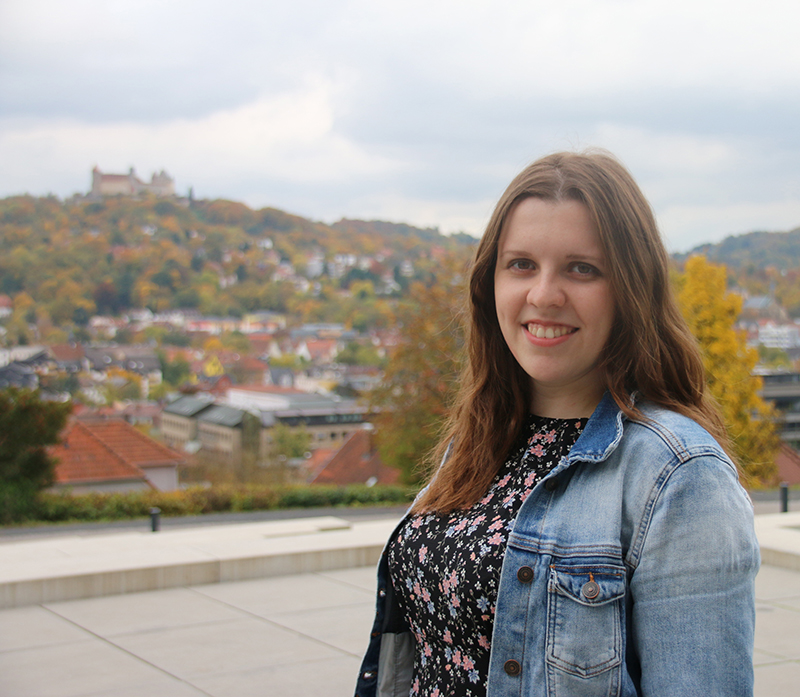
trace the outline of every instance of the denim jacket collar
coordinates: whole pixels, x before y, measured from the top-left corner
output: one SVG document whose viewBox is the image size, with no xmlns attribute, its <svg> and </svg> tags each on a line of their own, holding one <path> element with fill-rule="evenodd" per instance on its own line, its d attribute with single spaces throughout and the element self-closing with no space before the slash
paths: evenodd
<svg viewBox="0 0 800 697">
<path fill-rule="evenodd" d="M 567 458 L 568 465 L 577 461 L 592 462 L 599 462 L 605 460 L 618 445 L 623 435 L 623 421 L 626 417 L 609 392 L 605 392 L 600 402 L 592 414 L 584 430 Z"/>
</svg>

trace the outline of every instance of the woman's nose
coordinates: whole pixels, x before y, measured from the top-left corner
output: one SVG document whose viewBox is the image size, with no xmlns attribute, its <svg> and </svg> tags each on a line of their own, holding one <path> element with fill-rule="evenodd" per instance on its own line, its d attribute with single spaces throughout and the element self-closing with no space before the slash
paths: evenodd
<svg viewBox="0 0 800 697">
<path fill-rule="evenodd" d="M 560 279 L 556 274 L 542 273 L 532 279 L 530 288 L 527 297 L 527 302 L 536 307 L 559 307 L 564 304 L 566 297 Z"/>
</svg>

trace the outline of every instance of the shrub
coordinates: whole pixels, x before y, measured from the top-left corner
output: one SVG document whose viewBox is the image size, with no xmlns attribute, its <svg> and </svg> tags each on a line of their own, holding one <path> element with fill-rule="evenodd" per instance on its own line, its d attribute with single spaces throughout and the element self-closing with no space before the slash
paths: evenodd
<svg viewBox="0 0 800 697">
<path fill-rule="evenodd" d="M 344 487 L 328 486 L 292 486 L 278 487 L 247 485 L 221 485 L 208 488 L 194 487 L 179 491 L 163 492 L 151 490 L 122 493 L 99 493 L 75 494 L 68 492 L 41 492 L 33 498 L 21 499 L 30 502 L 23 511 L 16 511 L 16 520 L 31 520 L 50 522 L 116 520 L 147 517 L 153 507 L 159 508 L 163 516 L 180 516 L 199 515 L 218 512 L 237 512 L 280 509 L 401 504 L 410 503 L 415 493 L 414 489 L 401 486 L 377 486 L 353 485 Z M 10 490 L 0 487 L 0 503 L 16 500 Z"/>
</svg>

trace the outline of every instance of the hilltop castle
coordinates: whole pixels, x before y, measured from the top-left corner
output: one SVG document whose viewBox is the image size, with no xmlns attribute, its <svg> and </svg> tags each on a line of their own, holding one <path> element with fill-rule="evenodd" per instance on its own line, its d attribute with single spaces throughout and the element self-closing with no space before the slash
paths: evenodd
<svg viewBox="0 0 800 697">
<path fill-rule="evenodd" d="M 144 182 L 138 178 L 132 166 L 127 174 L 103 174 L 96 165 L 92 171 L 92 187 L 89 195 L 98 197 L 120 195 L 132 196 L 144 193 L 150 193 L 160 197 L 175 196 L 174 180 L 163 170 L 159 173 L 152 174 L 150 183 Z"/>
</svg>

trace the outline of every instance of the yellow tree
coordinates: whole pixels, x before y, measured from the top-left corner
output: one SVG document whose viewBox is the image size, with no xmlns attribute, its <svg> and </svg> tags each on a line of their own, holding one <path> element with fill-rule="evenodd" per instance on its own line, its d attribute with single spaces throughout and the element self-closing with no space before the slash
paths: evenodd
<svg viewBox="0 0 800 697">
<path fill-rule="evenodd" d="M 741 467 L 746 484 L 767 483 L 775 473 L 775 456 L 780 444 L 778 435 L 775 409 L 760 397 L 761 379 L 752 374 L 758 359 L 758 351 L 746 345 L 744 333 L 734 328 L 741 309 L 742 301 L 740 296 L 726 291 L 726 267 L 710 264 L 703 256 L 693 256 L 687 260 L 683 274 L 678 277 L 679 304 L 692 332 L 700 344 L 710 393 L 718 405 L 733 443 L 734 453 Z"/>
</svg>

